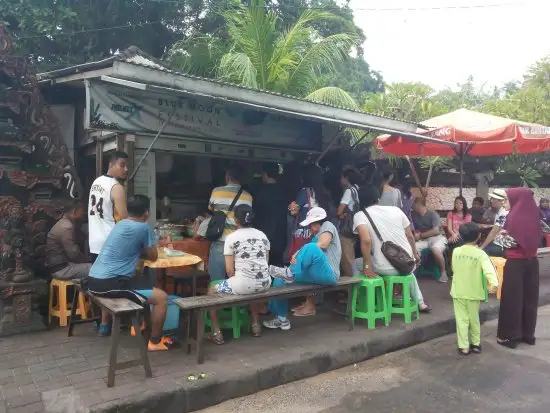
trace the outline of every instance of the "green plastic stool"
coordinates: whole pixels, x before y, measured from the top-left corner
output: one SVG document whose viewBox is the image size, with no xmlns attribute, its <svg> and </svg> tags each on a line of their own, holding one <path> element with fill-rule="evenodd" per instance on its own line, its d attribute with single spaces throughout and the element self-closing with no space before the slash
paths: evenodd
<svg viewBox="0 0 550 413">
<path fill-rule="evenodd" d="M 250 322 L 249 318 L 248 307 L 231 307 L 218 310 L 218 321 L 221 330 L 226 329 L 232 329 L 234 339 L 240 338 L 242 328 L 245 327 L 250 331 Z M 212 324 L 208 312 L 205 312 L 205 329 L 211 330 Z M 212 281 L 210 284 L 211 287 L 220 284 L 222 280 Z"/>
<path fill-rule="evenodd" d="M 352 294 L 352 324 L 354 324 L 355 318 L 366 319 L 368 329 L 375 329 L 377 319 L 384 319 L 385 326 L 388 326 L 390 320 L 387 305 L 385 284 L 384 279 L 380 277 L 374 278 L 367 278 L 362 275 L 356 275 L 353 277 L 362 279 L 361 283 L 354 286 Z"/>
<path fill-rule="evenodd" d="M 410 283 L 414 281 L 414 275 L 410 274 L 409 275 L 387 276 L 382 277 L 386 284 L 386 299 L 388 310 L 389 321 L 391 322 L 392 316 L 394 314 L 403 314 L 406 323 L 412 323 L 412 314 L 415 313 L 418 320 L 419 316 L 419 306 L 416 299 L 411 298 Z M 394 299 L 393 295 L 394 287 L 397 285 L 402 285 L 402 299 Z"/>
</svg>

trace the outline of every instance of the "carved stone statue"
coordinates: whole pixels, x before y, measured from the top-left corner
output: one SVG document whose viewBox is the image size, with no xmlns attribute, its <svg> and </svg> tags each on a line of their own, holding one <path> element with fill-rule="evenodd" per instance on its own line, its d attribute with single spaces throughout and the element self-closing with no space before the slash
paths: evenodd
<svg viewBox="0 0 550 413">
<path fill-rule="evenodd" d="M 31 330 L 43 326 L 33 308 L 32 296 L 45 291 L 44 270 L 45 244 L 47 232 L 63 212 L 60 207 L 61 200 L 69 196 L 78 199 L 83 193 L 73 162 L 61 136 L 57 121 L 45 103 L 37 82 L 35 72 L 24 58 L 13 55 L 12 40 L 5 26 L 0 25 L 0 335 Z"/>
</svg>

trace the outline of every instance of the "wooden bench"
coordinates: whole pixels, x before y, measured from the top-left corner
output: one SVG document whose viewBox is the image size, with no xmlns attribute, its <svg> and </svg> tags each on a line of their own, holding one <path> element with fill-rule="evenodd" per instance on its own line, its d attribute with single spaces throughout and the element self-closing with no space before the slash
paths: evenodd
<svg viewBox="0 0 550 413">
<path fill-rule="evenodd" d="M 352 292 L 354 285 L 361 282 L 361 279 L 350 277 L 341 277 L 336 285 L 328 286 L 305 284 L 290 284 L 279 287 L 272 287 L 268 291 L 251 295 L 238 295 L 222 294 L 214 296 L 201 296 L 175 299 L 173 301 L 181 310 L 188 311 L 191 316 L 188 319 L 187 331 L 188 349 L 189 354 L 191 351 L 191 343 L 193 340 L 196 346 L 197 358 L 197 363 L 201 365 L 204 361 L 203 343 L 204 337 L 204 312 L 208 310 L 215 310 L 235 306 L 242 306 L 274 299 L 279 299 L 284 300 L 296 297 L 300 297 L 316 293 L 323 293 L 335 291 L 348 290 L 348 297 L 352 297 Z M 196 327 L 196 335 L 194 340 L 190 336 L 192 318 Z M 351 317 L 348 319 L 350 330 L 354 329 Z M 351 300 L 348 300 L 348 315 L 351 310 Z"/>
<path fill-rule="evenodd" d="M 116 371 L 136 366 L 143 366 L 147 378 L 153 377 L 148 357 L 148 352 L 147 347 L 148 337 L 143 338 L 140 333 L 141 329 L 139 321 L 140 315 L 144 310 L 143 306 L 124 298 L 104 298 L 96 296 L 82 289 L 80 283 L 75 283 L 75 298 L 79 291 L 83 292 L 87 296 L 100 308 L 107 311 L 111 316 L 113 321 L 112 326 L 110 355 L 109 359 L 107 385 L 109 388 L 114 386 Z M 137 333 L 136 337 L 139 342 L 140 358 L 120 363 L 117 362 L 117 356 L 120 339 L 121 319 L 125 316 L 130 316 L 134 329 Z M 73 334 L 74 325 L 83 323 L 96 321 L 95 319 L 89 320 L 75 320 L 75 313 L 76 307 L 73 299 L 73 305 L 69 322 L 68 336 L 71 337 Z M 146 320 L 146 324 L 149 325 L 149 320 Z"/>
</svg>

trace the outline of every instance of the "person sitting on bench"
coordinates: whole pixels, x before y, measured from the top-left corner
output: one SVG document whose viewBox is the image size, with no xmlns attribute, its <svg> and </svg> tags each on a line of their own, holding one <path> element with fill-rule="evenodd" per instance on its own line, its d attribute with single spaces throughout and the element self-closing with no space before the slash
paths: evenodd
<svg viewBox="0 0 550 413">
<path fill-rule="evenodd" d="M 147 222 L 149 215 L 149 199 L 143 195 L 136 195 L 129 198 L 127 204 L 128 218 L 118 222 L 108 236 L 97 258 L 92 267 L 83 287 L 96 296 L 106 298 L 124 298 L 144 306 L 144 311 L 149 312 L 149 305 L 153 306 L 151 313 L 151 338 L 148 344 L 149 351 L 166 351 L 173 342 L 169 337 L 162 337 L 162 329 L 166 317 L 168 297 L 166 293 L 159 289 L 153 288 L 151 296 L 147 298 L 134 290 L 136 270 L 140 257 L 152 261 L 158 259 L 158 254 L 153 234 Z M 108 313 L 103 310 L 101 324 L 99 328 L 100 335 L 106 335 L 110 334 L 111 324 Z"/>
<path fill-rule="evenodd" d="M 319 207 L 313 207 L 308 212 L 305 220 L 301 222 L 300 226 L 309 228 L 314 237 L 311 242 L 302 247 L 292 258 L 290 267 L 283 267 L 269 266 L 269 273 L 275 279 L 273 285 L 280 286 L 286 283 L 314 284 L 323 285 L 336 285 L 340 277 L 341 244 L 336 227 L 328 220 L 326 211 Z M 264 321 L 263 325 L 267 328 L 287 330 L 291 327 L 287 317 L 288 309 L 288 301 L 274 300 L 269 303 L 270 311 L 276 316 L 272 320 Z M 314 297 L 308 297 L 305 304 L 295 310 L 294 316 L 310 316 L 316 313 Z"/>
<path fill-rule="evenodd" d="M 236 207 L 234 213 L 237 230 L 226 237 L 224 248 L 225 268 L 229 278 L 222 281 L 209 289 L 208 295 L 226 294 L 243 295 L 258 293 L 266 291 L 271 287 L 271 279 L 268 268 L 268 264 L 270 249 L 270 243 L 266 235 L 261 231 L 252 227 L 254 216 L 252 207 L 243 204 Z M 210 315 L 212 322 L 212 333 L 209 339 L 217 345 L 224 344 L 223 336 L 220 330 L 216 310 L 211 310 Z M 261 331 L 259 316 L 263 304 L 250 304 L 252 319 L 252 337 L 260 337 Z"/>
</svg>

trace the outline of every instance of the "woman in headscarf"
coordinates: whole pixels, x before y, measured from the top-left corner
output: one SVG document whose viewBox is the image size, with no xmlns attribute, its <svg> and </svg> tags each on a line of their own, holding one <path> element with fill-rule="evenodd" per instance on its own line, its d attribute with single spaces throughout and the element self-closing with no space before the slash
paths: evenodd
<svg viewBox="0 0 550 413">
<path fill-rule="evenodd" d="M 508 244 L 512 247 L 505 250 L 507 260 L 504 268 L 503 281 L 497 335 L 497 343 L 506 347 L 515 349 L 520 342 L 531 345 L 535 345 L 535 332 L 537 317 L 539 290 L 539 265 L 537 257 L 538 244 L 542 234 L 538 208 L 534 199 L 533 192 L 527 188 L 514 188 L 506 191 L 510 205 L 510 210 L 503 228 L 506 233 L 512 239 Z"/>
<path fill-rule="evenodd" d="M 547 198 L 542 198 L 540 201 L 539 205 L 540 213 L 540 217 L 543 222 L 548 225 L 550 225 L 550 202 Z"/>
</svg>

